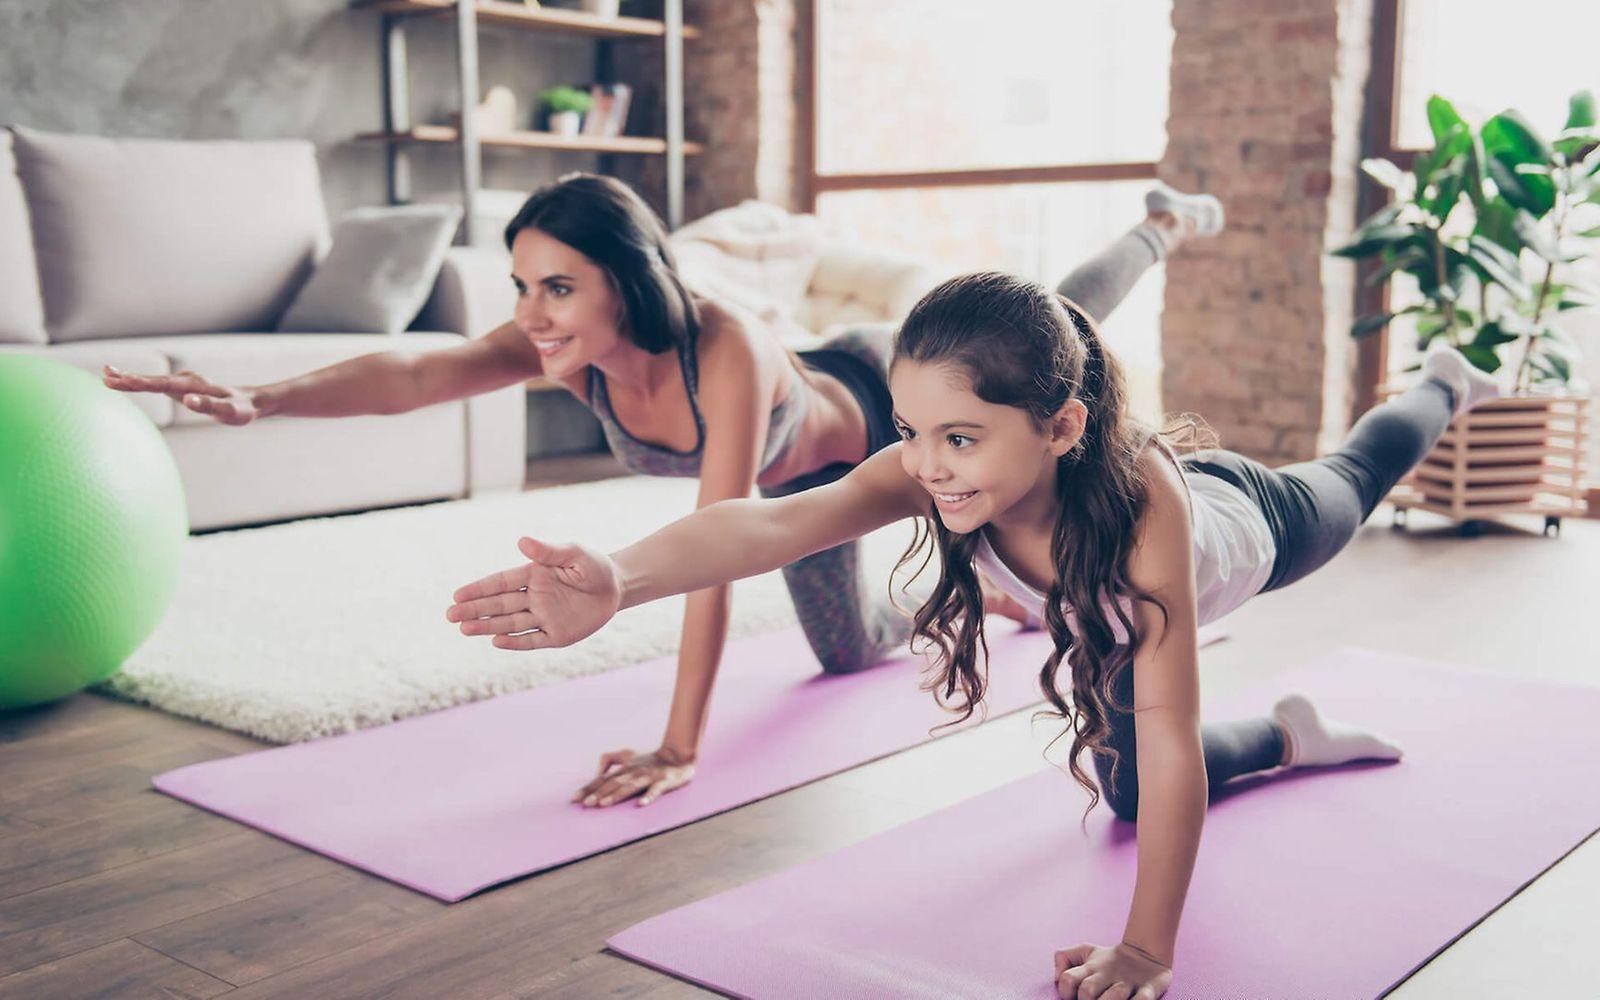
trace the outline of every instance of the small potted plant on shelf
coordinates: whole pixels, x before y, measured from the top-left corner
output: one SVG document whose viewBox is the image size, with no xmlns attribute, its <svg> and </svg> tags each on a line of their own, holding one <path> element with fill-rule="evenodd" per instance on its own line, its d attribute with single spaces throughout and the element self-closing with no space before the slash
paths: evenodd
<svg viewBox="0 0 1600 1000">
<path fill-rule="evenodd" d="M 1415 506 L 1448 515 L 1473 534 L 1481 517 L 1517 513 L 1544 514 L 1546 530 L 1559 530 L 1561 516 L 1583 514 L 1588 390 L 1574 375 L 1575 346 L 1558 321 L 1564 312 L 1600 305 L 1600 298 L 1573 275 L 1571 265 L 1600 251 L 1600 140 L 1593 94 L 1583 91 L 1571 97 L 1565 127 L 1549 142 L 1514 109 L 1495 115 L 1475 130 L 1446 99 L 1434 95 L 1427 105 L 1434 147 L 1418 153 L 1409 172 L 1384 159 L 1363 161 L 1363 171 L 1393 192 L 1393 201 L 1361 224 L 1350 243 L 1331 252 L 1349 258 L 1378 258 L 1374 283 L 1405 275 L 1415 289 L 1404 307 L 1358 319 L 1350 332 L 1360 339 L 1403 317 L 1414 323 L 1419 351 L 1442 337 L 1479 368 L 1502 377 L 1505 395 L 1455 420 L 1440 443 L 1390 498 L 1401 512 Z"/>
<path fill-rule="evenodd" d="M 571 137 L 580 134 L 583 114 L 591 107 L 591 97 L 587 92 L 571 86 L 561 85 L 543 90 L 539 95 L 541 103 L 546 108 L 549 131 L 557 135 Z"/>
</svg>

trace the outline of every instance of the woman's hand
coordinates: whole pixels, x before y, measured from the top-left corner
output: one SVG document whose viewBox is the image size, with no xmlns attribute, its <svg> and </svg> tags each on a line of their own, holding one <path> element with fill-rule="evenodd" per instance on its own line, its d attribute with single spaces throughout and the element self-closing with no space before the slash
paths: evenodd
<svg viewBox="0 0 1600 1000">
<path fill-rule="evenodd" d="M 165 395 L 191 411 L 208 416 L 220 423 L 231 426 L 242 426 L 250 423 L 262 415 L 250 393 L 245 389 L 217 384 L 191 371 L 186 371 L 173 375 L 150 376 L 124 373 L 107 364 L 103 371 L 103 383 L 110 388 L 125 392 L 151 392 Z"/>
<path fill-rule="evenodd" d="M 637 754 L 628 749 L 602 754 L 597 776 L 577 792 L 571 800 L 587 807 L 606 807 L 637 796 L 637 806 L 647 806 L 662 794 L 684 786 L 694 777 L 694 764 L 692 759 L 682 754 L 663 748 L 648 754 Z"/>
<path fill-rule="evenodd" d="M 1085 944 L 1055 953 L 1055 969 L 1058 994 L 1064 1000 L 1156 1000 L 1165 994 L 1172 981 L 1172 970 L 1134 946 L 1124 943 L 1112 948 Z"/>
<path fill-rule="evenodd" d="M 621 605 L 621 574 L 607 555 L 579 545 L 551 545 L 526 537 L 519 540 L 519 550 L 531 561 L 522 566 L 491 575 L 457 590 L 446 620 L 459 623 L 464 635 L 491 635 L 497 648 L 520 650 L 568 646 L 594 633 L 614 616 Z"/>
</svg>

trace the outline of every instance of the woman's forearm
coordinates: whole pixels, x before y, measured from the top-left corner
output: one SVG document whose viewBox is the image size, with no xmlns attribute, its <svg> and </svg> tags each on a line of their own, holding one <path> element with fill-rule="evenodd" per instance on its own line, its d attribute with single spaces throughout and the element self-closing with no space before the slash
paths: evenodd
<svg viewBox="0 0 1600 1000">
<path fill-rule="evenodd" d="M 708 715 L 708 707 L 727 636 L 731 607 L 731 588 L 725 585 L 689 594 L 686 606 L 676 681 L 662 748 L 674 754 L 684 763 L 696 758 Z"/>
<path fill-rule="evenodd" d="M 1169 747 L 1140 746 L 1137 877 L 1124 940 L 1146 951 L 1170 968 L 1179 924 L 1198 849 L 1208 798 L 1206 773 L 1198 736 L 1191 742 L 1180 737 Z"/>
<path fill-rule="evenodd" d="M 395 351 L 362 356 L 282 381 L 246 389 L 260 415 L 327 418 L 400 413 L 417 408 L 422 403 L 412 357 Z"/>
</svg>

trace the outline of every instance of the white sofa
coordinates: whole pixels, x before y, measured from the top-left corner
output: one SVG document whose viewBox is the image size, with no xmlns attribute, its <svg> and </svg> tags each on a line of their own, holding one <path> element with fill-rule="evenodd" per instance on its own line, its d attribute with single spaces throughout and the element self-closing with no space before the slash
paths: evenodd
<svg viewBox="0 0 1600 1000">
<path fill-rule="evenodd" d="M 175 373 L 189 368 L 221 382 L 258 384 L 380 350 L 426 350 L 484 334 L 511 315 L 514 299 L 502 254 L 465 248 L 451 249 L 425 309 L 404 334 L 276 333 L 276 322 L 327 248 L 329 233 L 313 146 L 303 141 L 201 142 L 102 139 L 14 128 L 0 132 L 0 352 L 39 353 L 96 373 L 106 364 L 140 373 Z M 200 530 L 474 494 L 522 485 L 525 469 L 525 395 L 518 385 L 462 403 L 445 404 L 401 415 L 340 419 L 270 419 L 242 428 L 221 427 L 158 396 L 131 397 L 162 431 L 184 480 L 192 529 Z"/>
</svg>

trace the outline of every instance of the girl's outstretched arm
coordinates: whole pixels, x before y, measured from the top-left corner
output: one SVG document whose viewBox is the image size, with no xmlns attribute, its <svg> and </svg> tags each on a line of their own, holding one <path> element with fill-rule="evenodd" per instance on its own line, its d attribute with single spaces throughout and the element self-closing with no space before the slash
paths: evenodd
<svg viewBox="0 0 1600 1000">
<path fill-rule="evenodd" d="M 1075 997 L 1088 980 L 1087 996 L 1097 997 L 1117 983 L 1127 983 L 1129 996 L 1159 998 L 1169 986 L 1178 927 L 1199 844 L 1208 795 L 1200 725 L 1196 604 L 1188 498 L 1178 470 L 1152 450 L 1145 465 L 1150 499 L 1129 564 L 1129 581 L 1163 601 L 1168 617 L 1153 605 L 1136 601 L 1132 615 L 1141 636 L 1134 652 L 1134 710 L 1138 789 L 1138 867 L 1132 902 L 1122 941 L 1113 948 L 1082 944 L 1056 954 L 1057 985 L 1061 997 Z"/>
<path fill-rule="evenodd" d="M 926 512 L 926 493 L 901 470 L 898 446 L 890 446 L 835 483 L 782 498 L 727 500 L 701 509 L 610 556 L 578 545 L 551 545 L 525 537 L 518 546 L 530 561 L 459 588 L 446 615 L 468 635 L 492 635 L 496 646 L 511 649 L 531 649 L 571 645 L 598 630 L 619 610 L 668 596 L 695 591 L 774 570 L 804 556 L 860 536 L 896 520 Z"/>
</svg>

